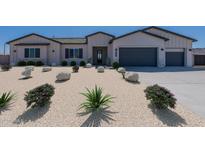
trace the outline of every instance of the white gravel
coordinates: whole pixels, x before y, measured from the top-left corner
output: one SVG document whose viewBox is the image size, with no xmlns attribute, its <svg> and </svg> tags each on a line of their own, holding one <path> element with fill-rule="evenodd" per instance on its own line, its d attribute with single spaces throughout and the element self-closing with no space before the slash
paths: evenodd
<svg viewBox="0 0 205 154">
<path fill-rule="evenodd" d="M 59 72 L 72 72 L 72 67 L 53 67 L 51 72 L 42 73 L 42 67 L 36 67 L 32 74 L 32 78 L 25 80 L 20 80 L 21 76 L 21 72 L 25 69 L 22 67 L 15 67 L 7 72 L 0 72 L 0 93 L 11 90 L 16 93 L 17 97 L 9 109 L 0 114 L 0 127 L 7 126 L 36 126 L 40 127 L 55 126 L 69 127 L 90 126 L 104 126 L 108 127 L 117 126 L 127 127 L 144 126 L 157 126 L 205 126 L 205 121 L 197 115 L 187 110 L 178 102 L 176 110 L 172 110 L 157 112 L 153 111 L 148 107 L 149 101 L 147 101 L 144 95 L 144 90 L 147 85 L 129 83 L 122 79 L 122 75 L 114 70 L 107 70 L 103 73 L 99 73 L 93 68 L 89 69 L 85 68 L 80 68 L 78 73 L 72 73 L 70 80 L 61 83 L 55 82 L 56 76 Z M 95 85 L 102 87 L 104 94 L 110 94 L 115 97 L 114 102 L 111 107 L 99 113 L 95 113 L 86 115 L 80 114 L 83 110 L 78 110 L 80 104 L 85 98 L 80 93 L 85 91 L 85 87 L 94 88 Z M 55 94 L 52 98 L 52 102 L 49 107 L 31 110 L 26 108 L 26 102 L 23 100 L 25 92 L 45 83 L 51 83 L 55 88 Z"/>
</svg>

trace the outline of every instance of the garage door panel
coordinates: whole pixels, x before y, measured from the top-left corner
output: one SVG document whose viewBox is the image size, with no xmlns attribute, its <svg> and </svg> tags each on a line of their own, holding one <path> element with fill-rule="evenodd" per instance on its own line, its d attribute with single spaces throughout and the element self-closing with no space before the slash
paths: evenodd
<svg viewBox="0 0 205 154">
<path fill-rule="evenodd" d="M 184 66 L 184 52 L 166 52 L 166 66 Z"/>
<path fill-rule="evenodd" d="M 119 62 L 121 66 L 156 66 L 157 64 L 157 48 L 120 48 L 119 51 Z"/>
<path fill-rule="evenodd" d="M 195 55 L 194 58 L 194 65 L 205 65 L 205 55 Z"/>
</svg>

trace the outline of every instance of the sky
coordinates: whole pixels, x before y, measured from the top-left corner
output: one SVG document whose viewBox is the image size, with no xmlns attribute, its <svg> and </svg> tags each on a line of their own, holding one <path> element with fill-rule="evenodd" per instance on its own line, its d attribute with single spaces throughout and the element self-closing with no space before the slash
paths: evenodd
<svg viewBox="0 0 205 154">
<path fill-rule="evenodd" d="M 9 41 L 14 39 L 31 33 L 35 33 L 46 36 L 47 37 L 83 37 L 87 35 L 98 31 L 102 31 L 117 36 L 123 35 L 123 34 L 144 28 L 148 26 L 0 26 L 0 54 L 3 53 L 4 49 L 4 44 Z M 196 48 L 205 48 L 205 26 L 160 26 L 158 27 L 164 28 L 168 30 L 194 38 L 198 40 L 198 41 L 193 43 L 193 47 Z M 9 48 L 7 44 L 6 47 L 6 53 L 8 53 Z"/>
</svg>

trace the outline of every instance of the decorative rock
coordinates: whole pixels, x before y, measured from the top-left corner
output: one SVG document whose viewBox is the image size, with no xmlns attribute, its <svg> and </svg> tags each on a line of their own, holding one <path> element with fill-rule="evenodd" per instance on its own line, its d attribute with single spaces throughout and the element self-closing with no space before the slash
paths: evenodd
<svg viewBox="0 0 205 154">
<path fill-rule="evenodd" d="M 34 71 L 34 66 L 27 66 L 26 65 L 25 70 L 29 70 Z"/>
<path fill-rule="evenodd" d="M 121 73 L 125 73 L 126 71 L 126 69 L 122 67 L 120 67 L 119 69 L 118 67 L 118 72 Z"/>
<path fill-rule="evenodd" d="M 92 66 L 92 64 L 88 63 L 86 64 L 86 68 L 91 68 Z"/>
<path fill-rule="evenodd" d="M 132 82 L 138 82 L 139 76 L 137 73 L 133 72 L 126 72 L 124 76 L 125 78 L 125 80 Z"/>
<path fill-rule="evenodd" d="M 31 76 L 31 71 L 33 70 L 30 69 L 28 69 L 24 71 L 23 70 L 22 74 L 24 77 L 25 78 L 30 78 Z"/>
<path fill-rule="evenodd" d="M 56 76 L 57 80 L 58 81 L 62 81 L 69 80 L 71 76 L 71 74 L 69 73 L 62 72 L 60 73 Z"/>
<path fill-rule="evenodd" d="M 50 67 L 43 67 L 42 70 L 42 72 L 48 72 L 52 70 L 52 68 Z"/>
<path fill-rule="evenodd" d="M 103 73 L 104 71 L 104 67 L 103 66 L 99 66 L 97 69 L 97 70 L 99 73 Z"/>
</svg>

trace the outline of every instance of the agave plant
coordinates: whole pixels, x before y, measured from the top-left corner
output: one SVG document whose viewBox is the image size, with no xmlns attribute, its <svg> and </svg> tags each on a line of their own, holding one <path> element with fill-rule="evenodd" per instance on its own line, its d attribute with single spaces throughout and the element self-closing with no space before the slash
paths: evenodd
<svg viewBox="0 0 205 154">
<path fill-rule="evenodd" d="M 6 93 L 8 92 L 3 93 L 0 97 L 0 109 L 1 109 L 7 106 L 9 102 L 13 99 L 14 99 L 14 97 L 15 95 L 11 93 L 11 90 L 10 92 Z"/>
<path fill-rule="evenodd" d="M 112 99 L 115 97 L 111 97 L 113 96 L 106 94 L 108 95 L 103 95 L 102 92 L 102 88 L 95 86 L 95 88 L 91 90 L 90 91 L 87 87 L 86 89 L 86 93 L 81 93 L 82 95 L 86 97 L 85 103 L 84 101 L 80 106 L 80 109 L 84 108 L 86 112 L 92 112 L 100 109 L 101 108 L 105 107 L 109 107 L 109 104 L 112 103 Z"/>
</svg>

